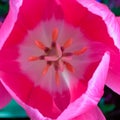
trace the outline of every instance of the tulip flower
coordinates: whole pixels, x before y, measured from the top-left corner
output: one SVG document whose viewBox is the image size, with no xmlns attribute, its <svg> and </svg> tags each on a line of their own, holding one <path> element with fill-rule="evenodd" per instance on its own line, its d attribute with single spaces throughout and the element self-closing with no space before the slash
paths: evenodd
<svg viewBox="0 0 120 120">
<path fill-rule="evenodd" d="M 47 119 L 68 120 L 75 119 L 73 120 L 86 119 L 95 120 L 100 119 L 104 120 L 105 119 L 98 107 L 97 104 L 102 96 L 105 83 L 118 93 L 120 89 L 117 85 L 118 83 L 119 73 L 114 67 L 120 68 L 117 61 L 120 46 L 119 37 L 119 31 L 118 23 L 113 14 L 109 10 L 108 8 L 93 0 L 87 1 L 89 0 L 80 1 L 82 0 L 36 0 L 36 2 L 29 0 L 19 0 L 18 2 L 15 0 L 11 0 L 11 11 L 16 13 L 9 13 L 7 19 L 2 27 L 5 31 L 10 22 L 10 27 L 6 34 L 0 34 L 1 41 L 0 62 L 0 79 L 3 85 L 11 95 L 26 111 L 32 120 L 43 120 Z M 115 76 L 117 82 L 113 79 Z M 13 1 L 16 2 L 15 7 Z M 111 85 L 113 81 L 115 85 Z M 0 32 L 2 33 L 2 28 Z"/>
</svg>

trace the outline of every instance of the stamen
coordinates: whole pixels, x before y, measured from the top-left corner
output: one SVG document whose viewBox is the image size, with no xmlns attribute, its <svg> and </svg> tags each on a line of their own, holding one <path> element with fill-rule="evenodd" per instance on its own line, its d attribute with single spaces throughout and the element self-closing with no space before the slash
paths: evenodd
<svg viewBox="0 0 120 120">
<path fill-rule="evenodd" d="M 36 39 L 35 43 L 37 47 L 43 50 L 46 50 L 47 47 L 41 42 L 37 40 Z"/>
<path fill-rule="evenodd" d="M 28 61 L 33 61 L 40 60 L 40 57 L 34 56 L 32 56 L 28 58 Z"/>
<path fill-rule="evenodd" d="M 60 72 L 56 71 L 55 76 L 55 81 L 58 87 L 60 84 L 60 78 L 59 73 Z"/>
<path fill-rule="evenodd" d="M 52 42 L 51 47 L 54 48 L 56 47 L 56 43 L 54 42 Z"/>
<path fill-rule="evenodd" d="M 68 39 L 64 44 L 63 47 L 64 49 L 70 47 L 73 42 L 72 38 Z"/>
<path fill-rule="evenodd" d="M 43 68 L 42 75 L 44 75 L 45 76 L 48 71 L 48 70 L 50 66 L 50 64 L 48 64 Z"/>
<path fill-rule="evenodd" d="M 74 51 L 68 52 L 65 51 L 65 49 L 69 47 L 73 44 L 73 40 L 74 39 L 70 38 L 64 42 L 62 46 L 60 46 L 60 44 L 56 42 L 58 38 L 59 30 L 58 28 L 54 28 L 52 32 L 52 36 L 51 34 L 52 39 L 51 43 L 51 47 L 47 47 L 44 43 L 39 40 L 37 40 L 35 41 L 35 45 L 39 48 L 44 51 L 44 54 L 40 56 L 30 56 L 28 59 L 29 61 L 44 60 L 47 64 L 44 66 L 41 74 L 44 76 L 46 75 L 51 65 L 52 67 L 53 65 L 55 72 L 55 77 L 54 75 L 55 82 L 57 86 L 60 86 L 60 74 L 65 70 L 63 69 L 67 69 L 69 72 L 74 73 L 75 71 L 74 66 L 72 66 L 72 64 L 68 62 L 72 60 L 74 55 L 78 56 L 84 53 L 85 51 L 86 53 L 87 47 L 83 47 L 82 49 Z"/>
<path fill-rule="evenodd" d="M 58 31 L 59 33 L 58 28 L 54 28 L 52 32 L 52 41 L 55 42 L 56 42 L 56 41 L 58 37 Z"/>
<path fill-rule="evenodd" d="M 74 52 L 73 54 L 76 55 L 80 55 L 84 53 L 85 51 L 86 53 L 87 47 L 85 47 L 80 50 Z"/>
<path fill-rule="evenodd" d="M 73 73 L 74 71 L 75 73 L 74 67 L 69 63 L 64 61 L 64 63 L 66 66 L 67 70 Z"/>
</svg>

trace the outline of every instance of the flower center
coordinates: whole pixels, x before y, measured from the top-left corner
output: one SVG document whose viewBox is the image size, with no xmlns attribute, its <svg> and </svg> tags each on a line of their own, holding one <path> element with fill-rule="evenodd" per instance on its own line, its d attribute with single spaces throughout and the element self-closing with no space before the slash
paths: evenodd
<svg viewBox="0 0 120 120">
<path fill-rule="evenodd" d="M 54 66 L 55 74 L 55 81 L 58 87 L 60 83 L 60 78 L 59 76 L 60 72 L 63 72 L 65 68 L 66 69 L 70 72 L 72 73 L 75 72 L 74 66 L 71 63 L 70 65 L 70 60 L 71 60 L 73 56 L 78 56 L 84 53 L 87 49 L 87 47 L 83 47 L 82 49 L 70 52 L 65 52 L 65 48 L 66 49 L 72 45 L 73 44 L 73 40 L 74 39 L 70 38 L 69 39 L 65 41 L 63 45 L 60 45 L 57 41 L 59 32 L 58 28 L 54 28 L 52 32 L 52 38 L 51 45 L 52 46 L 48 47 L 43 43 L 39 40 L 35 40 L 35 44 L 40 50 L 44 51 L 44 54 L 39 56 L 32 56 L 28 58 L 29 61 L 44 60 L 46 62 L 46 66 L 44 66 L 44 67 L 41 74 L 44 76 L 45 76 L 50 68 L 51 64 L 52 65 Z"/>
</svg>

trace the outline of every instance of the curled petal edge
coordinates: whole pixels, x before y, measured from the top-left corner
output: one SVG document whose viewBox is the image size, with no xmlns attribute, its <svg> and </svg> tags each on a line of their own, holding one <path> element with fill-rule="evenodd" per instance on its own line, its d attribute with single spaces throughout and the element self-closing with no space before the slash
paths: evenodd
<svg viewBox="0 0 120 120">
<path fill-rule="evenodd" d="M 98 16 L 102 17 L 102 18 L 104 21 L 106 25 L 108 32 L 109 36 L 113 38 L 115 46 L 119 49 L 120 49 L 120 37 L 118 37 L 120 34 L 120 30 L 119 23 L 115 16 L 112 12 L 110 12 L 109 8 L 107 6 L 100 3 L 94 0 L 89 0 L 91 1 L 87 0 L 81 1 L 82 0 L 77 0 L 77 2 L 81 4 L 85 7 L 91 12 L 94 14 L 98 15 Z"/>
<path fill-rule="evenodd" d="M 0 29 L 0 49 L 1 49 L 4 43 L 7 39 L 9 35 L 12 30 L 17 19 L 18 14 L 20 6 L 22 5 L 22 0 L 10 0 L 10 9 L 8 14 Z"/>
</svg>

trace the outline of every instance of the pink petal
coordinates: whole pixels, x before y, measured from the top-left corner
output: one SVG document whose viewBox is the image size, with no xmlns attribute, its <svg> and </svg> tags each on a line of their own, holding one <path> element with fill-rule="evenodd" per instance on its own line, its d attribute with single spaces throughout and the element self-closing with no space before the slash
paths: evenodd
<svg viewBox="0 0 120 120">
<path fill-rule="evenodd" d="M 111 53 L 111 59 L 109 72 L 107 82 L 106 84 L 113 90 L 119 94 L 120 94 L 120 87 L 119 89 L 120 79 L 120 64 L 119 66 L 120 57 L 119 59 L 120 54 L 117 49 L 117 48 L 120 49 L 120 36 L 119 38 L 120 32 L 120 19 L 118 16 L 116 20 L 116 18 L 106 6 L 97 2 L 94 0 L 89 1 L 87 0 L 82 1 L 78 0 L 74 1 L 75 0 L 69 0 L 63 1 L 65 0 L 59 0 L 63 9 L 64 13 L 66 17 L 64 18 L 68 21 L 67 22 L 71 23 L 76 26 L 78 26 L 79 25 L 82 31 L 88 39 L 101 42 L 102 43 L 108 46 L 109 47 L 105 49 L 108 49 Z M 88 77 L 91 72 L 90 72 L 87 75 Z M 80 15 L 78 17 L 78 14 L 82 14 Z M 68 11 L 68 7 L 69 5 L 69 9 Z M 91 29 L 92 27 L 92 31 Z M 77 14 L 74 14 L 75 13 Z M 92 68 L 93 70 L 93 67 Z"/>
<path fill-rule="evenodd" d="M 94 107 L 91 111 L 89 111 L 84 114 L 80 115 L 80 116 L 73 119 L 74 120 L 105 120 L 105 117 L 104 116 L 98 107 Z"/>
<path fill-rule="evenodd" d="M 120 37 L 118 37 L 120 33 L 119 25 L 117 21 L 115 16 L 114 15 L 109 9 L 110 8 L 108 8 L 104 5 L 98 2 L 93 0 L 94 1 L 90 1 L 84 0 L 84 2 L 80 2 L 83 6 L 87 7 L 90 12 L 92 12 L 92 13 L 97 15 L 100 16 L 105 23 L 105 27 L 106 26 L 105 28 L 103 24 L 103 29 L 101 25 L 101 27 L 102 29 L 105 33 L 104 34 L 99 32 L 99 35 L 102 35 L 102 38 L 105 38 L 103 37 L 107 38 L 107 36 L 109 34 L 109 35 L 111 38 L 109 38 L 109 41 L 112 37 L 113 40 L 116 47 L 120 48 Z M 97 28 L 98 26 L 94 24 Z M 78 0 L 77 0 L 78 2 L 80 1 Z M 105 40 L 102 41 L 105 42 Z M 108 32 L 108 33 L 107 35 L 107 33 L 106 32 Z M 98 24 L 100 24 L 99 22 Z M 106 28 L 107 26 L 107 30 Z M 97 29 L 99 29 L 98 27 Z M 110 44 L 110 41 L 109 42 Z"/>
<path fill-rule="evenodd" d="M 74 102 L 69 105 L 66 110 L 65 109 L 58 118 L 58 120 L 69 119 L 71 119 L 86 113 L 87 112 L 93 109 L 94 109 L 94 108 L 97 104 L 103 94 L 105 82 L 106 82 L 107 72 L 108 74 L 109 62 L 110 58 L 108 53 L 107 53 L 103 56 L 102 60 L 99 65 L 92 77 L 88 84 L 88 88 L 85 94 L 84 94 Z"/>
<path fill-rule="evenodd" d="M 59 18 L 63 17 L 61 8 L 57 4 L 54 0 L 51 1 L 47 0 L 42 1 L 40 0 L 36 0 L 36 2 L 35 2 L 31 0 L 24 0 L 26 1 L 20 0 L 10 0 L 10 10 L 8 15 L 1 28 L 0 35 L 1 40 L 0 42 L 0 46 L 1 48 L 7 38 L 12 29 L 13 29 L 12 34 L 10 34 L 10 38 L 12 37 L 12 42 L 9 43 L 9 45 L 13 44 L 12 45 L 22 41 L 21 38 L 22 38 L 27 34 L 28 30 L 34 27 L 38 24 L 39 24 L 41 20 L 48 19 L 52 16 L 50 15 L 54 15 L 54 17 Z M 11 36 L 14 34 L 17 34 L 17 36 Z M 41 5 L 41 7 L 38 6 Z M 31 10 L 31 12 L 28 11 Z M 29 2 L 29 6 L 28 4 Z M 20 6 L 20 10 L 19 8 Z M 39 16 L 38 14 L 39 12 Z M 17 18 L 17 22 L 16 20 Z M 7 41 L 9 41 L 8 39 Z"/>
<path fill-rule="evenodd" d="M 23 101 L 19 99 L 19 97 L 15 94 L 17 93 L 15 93 L 11 90 L 7 84 L 5 84 L 1 79 L 2 84 L 3 84 L 7 91 L 9 91 L 9 92 L 14 99 L 25 109 L 27 113 L 30 117 L 32 120 L 46 120 L 46 118 L 36 109 L 32 107 L 31 107 L 23 102 Z"/>
<path fill-rule="evenodd" d="M 88 81 L 80 79 L 78 83 L 75 87 L 72 88 L 71 93 L 71 102 L 72 102 L 78 98 L 80 97 L 78 96 L 81 96 L 84 92 L 85 94 L 86 88 L 87 90 L 87 85 Z"/>
<path fill-rule="evenodd" d="M 69 105 L 70 101 L 70 95 L 69 90 L 65 89 L 67 90 L 65 90 L 61 93 L 57 92 L 56 94 L 55 92 L 54 99 L 55 103 L 60 110 L 63 111 L 65 109 L 67 109 L 65 108 Z"/>
<path fill-rule="evenodd" d="M 75 26 L 80 26 L 80 28 L 85 35 L 89 39 L 91 40 L 103 42 L 105 44 L 110 45 L 108 46 L 113 46 L 113 42 L 119 49 L 120 47 L 120 38 L 118 37 L 120 33 L 119 27 L 115 17 L 109 9 L 104 5 L 99 3 L 94 0 L 83 0 L 85 1 L 77 0 L 59 0 L 63 9 L 65 16 L 66 21 L 74 25 Z M 92 31 L 91 29 L 92 27 Z M 114 38 L 114 42 L 113 40 Z"/>
<path fill-rule="evenodd" d="M 116 19 L 118 20 L 119 26 L 120 24 L 120 17 L 116 17 Z"/>
<path fill-rule="evenodd" d="M 38 86 L 39 87 L 34 87 L 31 92 L 29 98 L 27 102 L 28 105 L 39 110 L 39 112 L 43 114 L 45 116 L 51 117 L 52 118 L 56 118 L 60 113 L 60 111 L 56 108 L 55 107 L 53 104 L 52 97 L 47 91 L 43 90 Z"/>
<path fill-rule="evenodd" d="M 0 72 L 1 78 L 3 83 L 10 87 L 10 88 L 17 96 L 22 101 L 26 104 L 31 106 L 31 107 L 35 108 L 44 115 L 47 116 L 54 118 L 56 118 L 60 113 L 60 112 L 53 103 L 51 95 L 46 91 L 42 89 L 39 87 L 35 87 L 33 83 L 23 75 L 19 73 L 20 74 L 13 72 L 15 73 L 8 73 Z M 15 97 L 11 95 L 14 99 L 16 99 Z M 10 94 L 10 91 L 9 92 Z"/>
<path fill-rule="evenodd" d="M 109 72 L 107 79 L 106 85 L 112 89 L 114 91 L 119 94 L 120 94 L 120 53 L 117 49 L 116 51 L 111 51 L 111 55 L 110 53 L 111 58 Z"/>
<path fill-rule="evenodd" d="M 42 114 L 46 116 L 55 117 L 59 115 L 60 113 L 60 112 L 53 103 L 52 98 L 52 97 L 49 93 L 42 89 L 34 86 L 34 83 L 30 82 L 33 80 L 31 80 L 25 76 L 19 68 L 19 64 L 13 60 L 16 59 L 16 58 L 18 54 L 16 50 L 12 50 L 15 48 L 13 47 L 11 47 L 10 51 L 7 50 L 7 46 L 3 55 L 2 53 L 0 54 L 2 57 L 0 58 L 2 62 L 1 64 L 0 62 L 0 69 L 2 69 L 2 71 L 0 71 L 0 75 L 2 80 L 10 87 L 12 91 L 14 91 L 19 98 L 20 99 L 24 102 L 33 107 L 39 110 Z M 12 51 L 12 55 L 8 53 L 11 51 Z M 56 99 L 56 103 L 58 104 L 59 103 Z M 61 97 L 61 99 L 65 99 L 63 98 Z M 62 105 L 64 104 L 62 103 L 61 103 Z M 6 58 L 8 59 L 3 59 Z M 68 100 L 67 103 L 68 105 Z"/>
<path fill-rule="evenodd" d="M 16 101 L 24 108 L 31 119 L 32 120 L 52 120 L 49 118 L 47 118 L 42 115 L 38 110 L 34 108 L 29 106 L 19 99 L 13 91 L 2 81 L 2 83 L 9 92 L 13 97 L 13 99 L 14 97 Z M 104 120 L 104 117 L 100 111 L 97 107 L 92 107 L 94 108 L 90 111 L 86 112 L 86 113 L 79 116 L 73 119 L 74 120 L 81 120 L 79 119 L 86 120 L 88 118 L 91 120 L 95 120 L 99 118 L 100 120 Z M 64 120 L 62 119 L 58 118 L 57 120 Z"/>
<path fill-rule="evenodd" d="M 8 36 L 13 28 L 14 25 L 17 18 L 18 13 L 19 9 L 20 5 L 21 7 L 22 1 L 23 0 L 10 0 L 10 9 L 8 14 L 3 24 L 2 23 L 2 27 L 0 29 L 0 50 L 6 40 Z"/>
<path fill-rule="evenodd" d="M 6 73 L 2 71 L 0 71 L 0 76 L 2 81 L 3 80 L 8 86 L 12 87 L 11 88 L 20 98 L 21 99 L 25 102 L 28 100 L 30 94 L 29 94 L 31 91 L 33 86 L 31 82 L 27 81 L 25 77 L 20 74 L 13 72 L 15 73 L 10 72 L 12 73 Z"/>
<path fill-rule="evenodd" d="M 60 7 L 57 4 L 55 0 L 50 0 L 52 1 L 46 0 L 36 0 L 36 2 L 35 2 L 31 0 L 25 0 L 25 1 L 23 0 L 23 2 L 19 15 L 20 13 L 20 19 L 22 19 L 22 24 L 26 26 L 25 27 L 29 28 L 30 29 L 34 27 L 39 23 L 40 23 L 41 20 L 49 19 L 52 15 L 56 18 L 60 18 L 63 17 L 62 11 Z M 29 2 L 29 6 L 28 4 Z"/>
<path fill-rule="evenodd" d="M 73 75 L 70 73 L 68 73 L 68 76 L 66 72 L 65 74 L 65 78 L 66 80 L 69 84 L 69 86 L 71 94 L 71 101 L 73 101 L 83 94 L 86 90 L 88 86 L 88 84 L 87 86 L 89 80 L 92 76 L 98 65 L 103 55 L 105 50 L 104 51 L 104 46 L 102 46 L 99 42 L 98 44 L 94 43 L 92 45 L 92 42 L 90 46 L 88 46 L 88 51 L 87 50 L 86 53 L 88 52 L 88 53 L 90 57 L 88 57 L 90 58 L 84 57 L 81 55 L 76 61 L 76 58 L 72 58 L 74 59 L 70 61 L 74 66 L 75 70 L 75 73 L 72 73 L 75 75 Z M 77 81 L 77 84 L 75 84 L 75 81 Z M 83 69 L 80 69 L 81 68 Z"/>
<path fill-rule="evenodd" d="M 11 96 L 9 94 L 6 90 L 1 83 L 1 80 L 0 82 L 0 109 L 6 106 L 10 101 L 11 100 Z"/>
<path fill-rule="evenodd" d="M 17 57 L 18 54 L 16 50 L 12 50 L 15 48 L 13 47 L 11 47 L 12 54 L 13 56 L 10 55 L 8 50 L 6 48 L 6 50 L 5 54 L 0 54 L 2 57 L 0 59 L 4 59 L 3 62 L 4 63 L 0 63 L 0 68 L 2 68 L 2 72 L 1 70 L 0 73 L 1 78 L 7 86 L 9 86 L 12 91 L 25 103 L 33 107 L 34 107 L 40 111 L 43 115 L 52 116 L 58 116 L 58 113 L 56 109 L 56 113 L 51 110 L 53 109 L 55 111 L 53 107 L 52 99 L 50 95 L 46 91 L 41 89 L 41 88 L 34 86 L 34 82 L 33 84 L 30 79 L 25 76 L 19 68 L 19 64 L 13 60 Z M 7 60 L 5 60 L 4 57 L 7 57 Z"/>
</svg>

